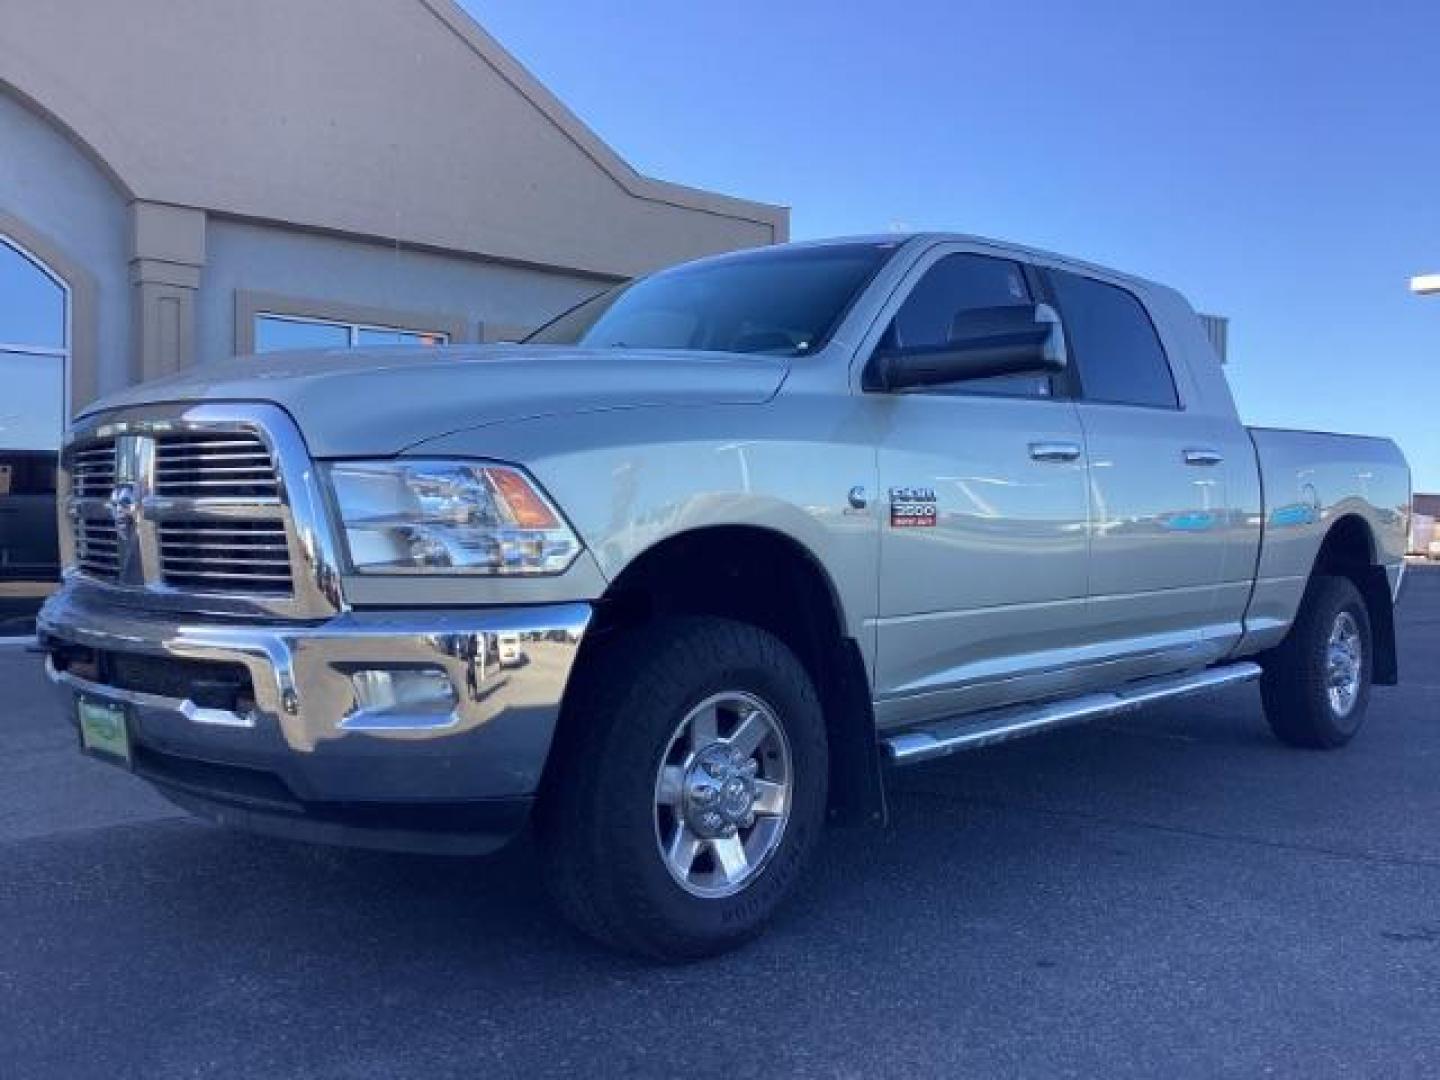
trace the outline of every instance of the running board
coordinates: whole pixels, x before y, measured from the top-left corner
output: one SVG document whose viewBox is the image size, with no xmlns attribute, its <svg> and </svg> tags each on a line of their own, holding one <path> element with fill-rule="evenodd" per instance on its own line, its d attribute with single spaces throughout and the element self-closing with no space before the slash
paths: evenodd
<svg viewBox="0 0 1440 1080">
<path fill-rule="evenodd" d="M 1121 689 L 1044 703 L 983 712 L 907 730 L 881 740 L 891 760 L 897 764 L 910 764 L 982 747 L 1144 707 L 1151 704 L 1255 680 L 1262 674 L 1256 663 L 1240 662 L 1187 674 L 1148 679 L 1127 684 Z"/>
</svg>

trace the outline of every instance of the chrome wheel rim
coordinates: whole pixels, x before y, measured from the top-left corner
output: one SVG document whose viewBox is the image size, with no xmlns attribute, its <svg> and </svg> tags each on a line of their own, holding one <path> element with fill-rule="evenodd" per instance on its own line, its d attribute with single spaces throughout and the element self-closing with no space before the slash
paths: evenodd
<svg viewBox="0 0 1440 1080">
<path fill-rule="evenodd" d="M 756 696 L 740 691 L 725 691 L 701 701 L 679 722 L 663 754 L 656 775 L 654 806 L 655 835 L 661 858 L 673 879 L 689 894 L 704 898 L 719 898 L 737 894 L 759 874 L 781 843 L 790 815 L 792 792 L 792 763 L 787 739 L 774 709 Z"/>
<path fill-rule="evenodd" d="M 1363 670 L 1363 656 L 1358 622 L 1349 611 L 1342 611 L 1337 615 L 1328 639 L 1326 653 L 1326 689 L 1330 706 L 1335 715 L 1342 718 L 1348 716 L 1354 708 L 1359 695 Z"/>
</svg>

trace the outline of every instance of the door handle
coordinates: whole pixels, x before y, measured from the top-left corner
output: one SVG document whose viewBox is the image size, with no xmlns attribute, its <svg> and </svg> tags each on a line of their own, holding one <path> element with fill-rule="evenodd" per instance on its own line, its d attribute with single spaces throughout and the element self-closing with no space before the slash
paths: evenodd
<svg viewBox="0 0 1440 1080">
<path fill-rule="evenodd" d="M 1188 448 L 1183 451 L 1184 460 L 1187 465 L 1200 466 L 1214 466 L 1223 462 L 1223 457 L 1219 451 L 1211 448 Z"/>
<path fill-rule="evenodd" d="M 1079 458 L 1081 453 L 1081 447 L 1075 443 L 1055 441 L 1056 442 L 1033 442 L 1029 444 L 1029 453 L 1031 458 L 1036 461 L 1049 462 L 1070 462 Z"/>
</svg>

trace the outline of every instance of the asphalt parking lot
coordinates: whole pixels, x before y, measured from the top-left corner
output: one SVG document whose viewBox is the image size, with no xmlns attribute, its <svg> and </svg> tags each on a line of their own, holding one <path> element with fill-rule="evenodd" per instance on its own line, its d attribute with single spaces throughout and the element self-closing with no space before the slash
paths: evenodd
<svg viewBox="0 0 1440 1080">
<path fill-rule="evenodd" d="M 0 656 L 7 752 L 0 761 L 0 1077 L 351 1077 L 555 1075 L 756 1076 L 1435 1076 L 1440 1066 L 1440 569 L 1415 570 L 1402 610 L 1402 686 L 1376 690 L 1368 728 L 1344 753 L 1287 751 L 1267 736 L 1254 687 L 912 770 L 896 777 L 889 828 L 833 832 L 805 889 L 768 936 L 736 956 L 673 969 L 616 958 L 574 937 L 546 908 L 526 845 L 480 863 L 334 850 L 249 838 L 187 819 L 122 772 L 77 756 L 68 730 L 50 712 L 37 658 L 10 649 Z"/>
</svg>

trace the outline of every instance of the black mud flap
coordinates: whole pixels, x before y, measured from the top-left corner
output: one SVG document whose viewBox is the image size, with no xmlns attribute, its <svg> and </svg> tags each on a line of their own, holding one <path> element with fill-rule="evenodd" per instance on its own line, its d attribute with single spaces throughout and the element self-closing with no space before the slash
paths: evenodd
<svg viewBox="0 0 1440 1080">
<path fill-rule="evenodd" d="M 884 825 L 888 818 L 880 750 L 863 658 L 854 639 L 845 638 L 840 642 L 829 666 L 833 676 L 822 690 L 830 734 L 830 772 L 828 818 L 833 825 Z"/>
</svg>

